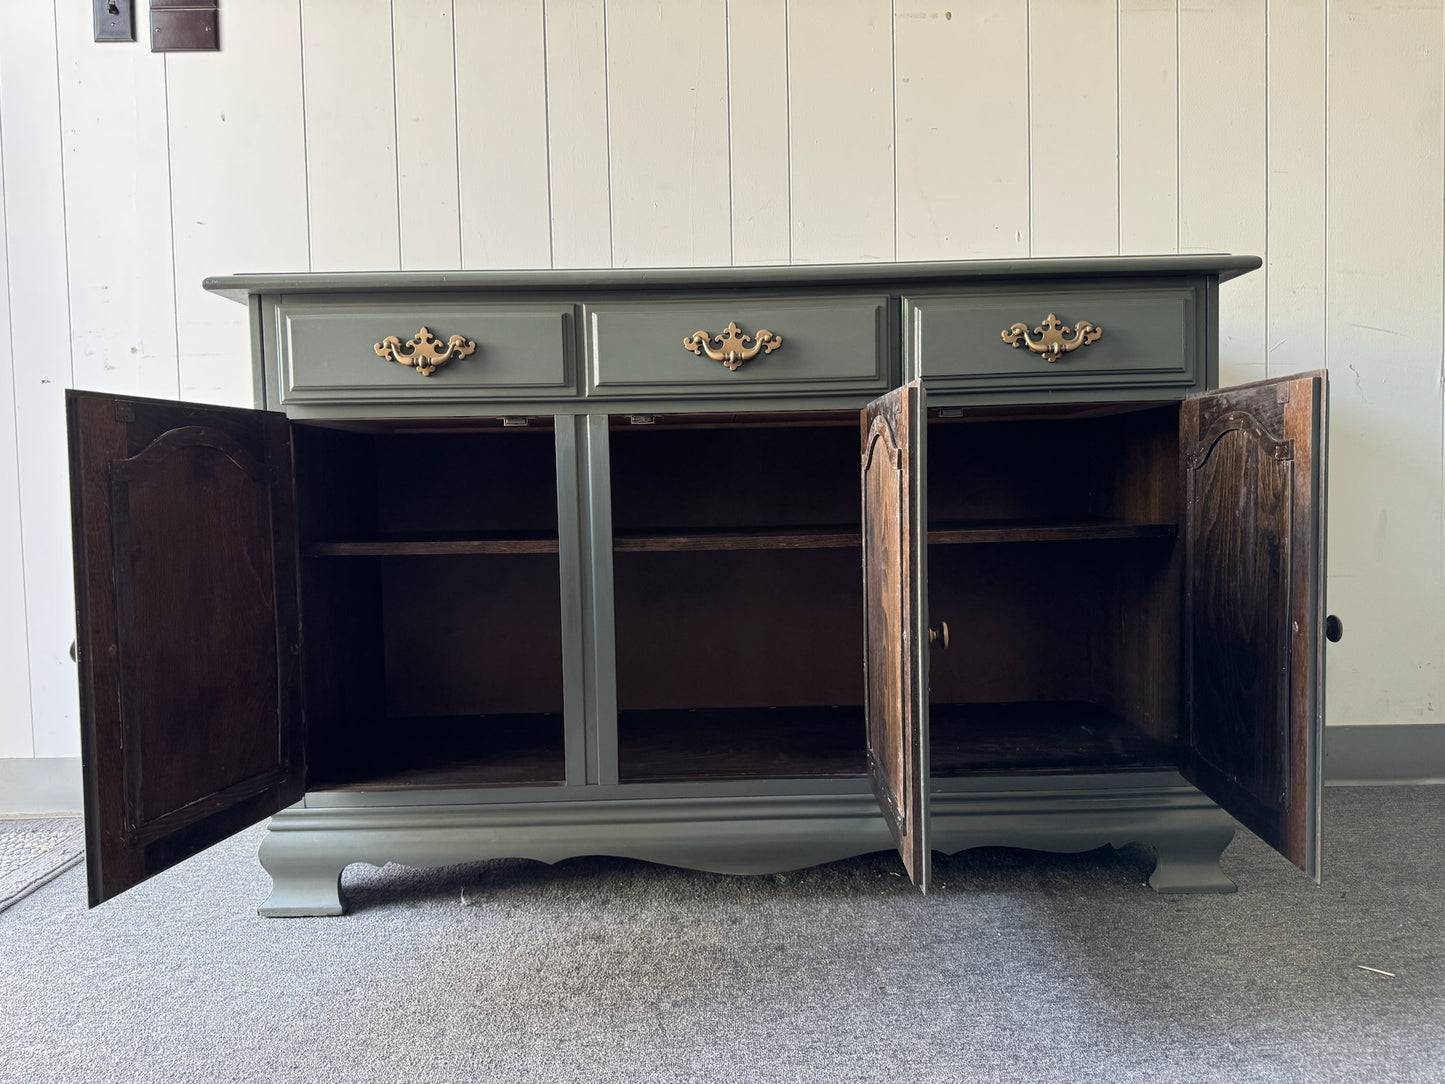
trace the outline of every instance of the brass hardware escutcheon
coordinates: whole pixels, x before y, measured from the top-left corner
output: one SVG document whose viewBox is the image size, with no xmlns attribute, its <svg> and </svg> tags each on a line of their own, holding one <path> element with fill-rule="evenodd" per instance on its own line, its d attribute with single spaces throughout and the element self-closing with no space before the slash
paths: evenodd
<svg viewBox="0 0 1445 1084">
<path fill-rule="evenodd" d="M 1078 322 L 1072 331 L 1060 322 L 1054 313 L 1050 313 L 1040 327 L 1033 328 L 1033 335 L 1039 338 L 1030 338 L 1029 329 L 1025 323 L 1016 323 L 1001 333 L 1003 342 L 1015 348 L 1025 345 L 1032 351 L 1043 356 L 1050 364 L 1081 346 L 1095 342 L 1103 335 L 1103 329 L 1085 321 Z"/>
<path fill-rule="evenodd" d="M 929 626 L 928 631 L 929 644 L 938 646 L 943 650 L 948 650 L 950 643 L 949 629 L 946 621 L 942 621 L 936 626 Z"/>
<path fill-rule="evenodd" d="M 429 376 L 439 367 L 456 358 L 464 358 L 476 351 L 476 343 L 454 334 L 443 344 L 426 327 L 422 327 L 415 337 L 408 340 L 404 347 L 398 336 L 389 336 L 374 345 L 374 351 L 381 358 L 414 368 L 421 376 Z"/>
<path fill-rule="evenodd" d="M 722 362 L 730 371 L 736 371 L 743 363 L 752 359 L 760 353 L 769 354 L 782 345 L 782 337 L 764 329 L 757 332 L 756 337 L 742 333 L 735 322 L 730 322 L 723 333 L 713 336 L 702 330 L 696 331 L 682 341 L 686 349 L 700 356 L 704 353 L 713 360 Z M 715 344 L 722 349 L 713 349 Z"/>
</svg>

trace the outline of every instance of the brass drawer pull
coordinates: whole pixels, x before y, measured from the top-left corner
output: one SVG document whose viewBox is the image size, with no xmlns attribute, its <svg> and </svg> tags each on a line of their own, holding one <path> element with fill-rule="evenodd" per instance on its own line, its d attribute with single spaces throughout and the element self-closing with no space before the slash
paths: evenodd
<svg viewBox="0 0 1445 1084">
<path fill-rule="evenodd" d="M 756 337 L 741 333 L 735 322 L 730 322 L 724 333 L 714 336 L 703 330 L 696 331 L 683 340 L 684 347 L 700 357 L 704 353 L 713 360 L 722 362 L 730 371 L 736 371 L 743 363 L 756 357 L 760 352 L 769 354 L 782 345 L 782 337 L 764 329 L 757 332 Z M 709 342 L 717 344 L 722 349 L 715 349 Z"/>
<path fill-rule="evenodd" d="M 1016 323 L 1001 333 L 1003 342 L 1016 348 L 1024 344 L 1033 352 L 1044 356 L 1047 361 L 1052 363 L 1081 346 L 1095 342 L 1103 335 L 1103 329 L 1084 321 L 1079 321 L 1071 331 L 1061 323 L 1054 314 L 1050 312 L 1041 326 L 1033 328 L 1033 334 L 1039 338 L 1030 338 L 1028 326 L 1023 323 Z"/>
<path fill-rule="evenodd" d="M 404 348 L 398 336 L 389 336 L 374 345 L 374 351 L 381 358 L 414 368 L 421 376 L 429 376 L 438 368 L 454 358 L 464 358 L 476 351 L 476 343 L 458 335 L 452 335 L 443 345 L 426 327 L 422 327 L 415 337 L 408 340 Z"/>
</svg>

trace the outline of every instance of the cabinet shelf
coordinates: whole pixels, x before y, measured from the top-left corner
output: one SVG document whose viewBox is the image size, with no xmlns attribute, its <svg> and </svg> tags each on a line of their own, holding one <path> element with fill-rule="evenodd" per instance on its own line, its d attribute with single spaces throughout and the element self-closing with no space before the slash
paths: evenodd
<svg viewBox="0 0 1445 1084">
<path fill-rule="evenodd" d="M 377 790 L 463 786 L 490 786 L 561 785 L 565 777 L 562 716 L 558 713 L 392 718 L 374 729 L 366 741 L 358 741 L 328 763 L 313 765 L 309 785 L 312 790 L 344 789 Z"/>
<path fill-rule="evenodd" d="M 725 549 L 852 549 L 864 544 L 858 529 L 846 525 L 821 528 L 704 528 L 680 530 L 621 530 L 613 536 L 613 549 L 620 554 L 659 554 L 682 551 L 703 552 Z M 1174 538 L 1176 530 L 1174 523 L 1132 523 L 1125 520 L 1084 520 L 1066 523 L 989 520 L 975 523 L 943 523 L 928 530 L 929 545 L 964 545 L 983 542 L 1068 542 L 1095 539 Z M 465 538 L 374 538 L 314 543 L 311 553 L 317 556 L 431 556 L 493 554 L 554 554 L 559 551 L 555 536 L 514 532 L 507 535 L 472 535 Z"/>
<path fill-rule="evenodd" d="M 614 552 L 825 549 L 855 548 L 861 545 L 861 536 L 857 527 L 843 526 L 814 527 L 694 529 L 645 531 L 619 531 L 614 534 Z"/>
<path fill-rule="evenodd" d="M 614 537 L 615 552 L 639 552 L 856 548 L 862 545 L 860 530 L 847 526 L 738 529 L 710 529 L 618 532 Z M 1115 521 L 1001 521 L 939 523 L 928 531 L 928 543 L 935 545 L 1090 540 L 1173 539 L 1178 531 L 1174 523 Z"/>
<path fill-rule="evenodd" d="M 1175 768 L 1181 761 L 1177 743 L 1155 736 L 1101 705 L 1079 701 L 1039 701 L 1015 703 L 938 703 L 930 705 L 931 767 L 934 777 L 1020 772 L 1063 772 L 1095 770 L 1102 766 L 1112 770 L 1158 770 Z"/>
<path fill-rule="evenodd" d="M 614 534 L 614 552 L 654 552 L 836 549 L 857 548 L 862 544 L 859 530 L 846 526 L 749 528 L 623 531 Z M 1146 523 L 1123 521 L 1038 522 L 988 521 L 948 523 L 929 528 L 928 540 L 931 545 L 1095 540 L 1170 539 L 1177 535 L 1174 523 Z M 323 557 L 410 556 L 513 554 L 558 554 L 556 536 L 513 533 L 502 536 L 376 538 L 317 542 L 311 554 Z"/>
<path fill-rule="evenodd" d="M 619 756 L 623 782 L 645 782 L 773 778 L 848 778 L 867 774 L 862 707 L 812 707 L 626 711 L 619 713 Z M 930 705 L 932 772 L 937 777 L 1019 772 L 1062 773 L 1100 770 L 1167 770 L 1181 763 L 1177 743 L 1158 738 L 1104 707 L 1083 701 L 1044 701 L 1019 703 L 951 703 Z"/>
<path fill-rule="evenodd" d="M 1147 539 L 1171 539 L 1177 536 L 1177 525 L 1172 522 L 1142 522 L 1119 520 L 1040 521 L 999 520 L 945 523 L 929 526 L 928 543 L 934 545 L 1029 542 Z"/>
<path fill-rule="evenodd" d="M 558 539 L 554 534 L 511 532 L 505 535 L 469 535 L 464 537 L 418 536 L 369 538 L 365 539 L 325 541 L 316 543 L 311 551 L 314 556 L 327 557 L 406 556 L 513 554 L 557 554 L 559 549 Z"/>
</svg>

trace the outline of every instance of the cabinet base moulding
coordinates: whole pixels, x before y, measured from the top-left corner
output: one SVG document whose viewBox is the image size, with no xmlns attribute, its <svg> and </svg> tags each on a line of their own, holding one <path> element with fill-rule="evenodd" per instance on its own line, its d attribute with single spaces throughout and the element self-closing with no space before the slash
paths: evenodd
<svg viewBox="0 0 1445 1084">
<path fill-rule="evenodd" d="M 504 858 L 521 858 L 553 863 L 569 858 L 600 854 L 717 873 L 770 875 L 893 848 L 893 840 L 870 792 L 857 793 L 670 799 L 612 799 L 482 805 L 407 805 L 405 793 L 387 796 L 397 805 L 328 807 L 297 805 L 273 817 L 258 856 L 274 885 L 258 912 L 264 917 L 318 917 L 344 914 L 340 875 L 352 863 L 426 868 Z M 1234 836 L 1234 820 L 1183 780 L 1131 787 L 1114 778 L 1078 777 L 1064 786 L 936 791 L 931 797 L 932 849 L 947 855 L 986 845 L 1074 853 L 1138 843 L 1153 848 L 1157 862 L 1148 883 L 1157 891 L 1173 893 L 1233 892 L 1236 885 L 1220 871 L 1219 858 Z"/>
</svg>

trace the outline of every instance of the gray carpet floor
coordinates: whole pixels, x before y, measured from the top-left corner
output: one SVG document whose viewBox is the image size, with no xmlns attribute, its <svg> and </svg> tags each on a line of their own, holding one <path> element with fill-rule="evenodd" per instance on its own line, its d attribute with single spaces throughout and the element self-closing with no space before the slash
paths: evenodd
<svg viewBox="0 0 1445 1084">
<path fill-rule="evenodd" d="M 988 849 L 940 860 L 940 891 L 922 899 L 897 875 L 897 857 L 877 855 L 778 877 L 720 877 L 602 858 L 554 866 L 504 861 L 432 871 L 351 867 L 343 881 L 352 912 L 341 919 L 263 920 L 254 915 L 268 884 L 253 855 L 261 833 L 254 828 L 92 912 L 85 909 L 83 869 L 70 871 L 0 915 L 0 1080 L 9 1081 L 761 1081 L 1445 1081 L 1445 788 L 1331 789 L 1326 797 L 1325 885 L 1317 888 L 1244 831 L 1224 857 L 1239 894 L 1166 898 L 1147 889 L 1148 855 L 1134 849 L 1066 856 Z"/>
<path fill-rule="evenodd" d="M 0 817 L 0 912 L 82 861 L 84 847 L 83 830 L 79 818 L 35 817 Z"/>
</svg>

